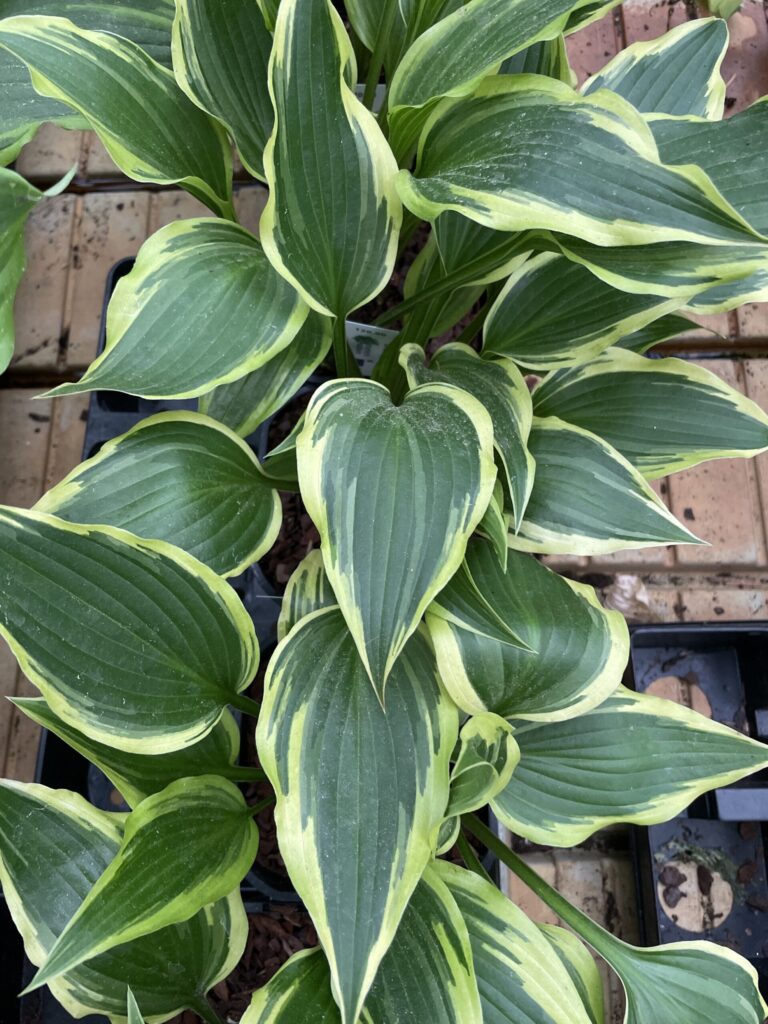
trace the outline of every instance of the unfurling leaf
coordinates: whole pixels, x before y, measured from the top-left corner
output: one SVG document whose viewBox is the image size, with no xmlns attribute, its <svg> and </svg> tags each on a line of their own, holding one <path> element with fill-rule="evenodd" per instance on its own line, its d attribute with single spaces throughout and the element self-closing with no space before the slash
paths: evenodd
<svg viewBox="0 0 768 1024">
<path fill-rule="evenodd" d="M 462 728 L 460 735 L 460 750 L 451 774 L 451 788 L 446 816 L 457 816 L 477 809 L 485 805 L 507 786 L 520 759 L 520 755 L 512 726 L 502 718 L 492 713 L 486 712 L 469 719 Z"/>
</svg>

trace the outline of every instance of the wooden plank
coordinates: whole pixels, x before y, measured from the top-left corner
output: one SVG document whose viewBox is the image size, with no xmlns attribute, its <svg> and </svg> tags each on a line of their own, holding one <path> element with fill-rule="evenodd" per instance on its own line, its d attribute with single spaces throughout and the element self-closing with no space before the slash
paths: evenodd
<svg viewBox="0 0 768 1024">
<path fill-rule="evenodd" d="M 745 0 L 741 11 L 733 15 L 728 21 L 731 43 L 723 65 L 722 73 L 727 85 L 726 117 L 744 109 L 768 93 L 768 27 L 763 3 L 758 0 Z"/>
<path fill-rule="evenodd" d="M 580 85 L 587 79 L 603 68 L 608 62 L 622 47 L 623 42 L 618 32 L 613 12 L 609 12 L 605 17 L 568 37 L 566 42 L 569 61 Z"/>
<path fill-rule="evenodd" d="M 68 302 L 71 313 L 68 325 L 69 336 L 65 355 L 67 368 L 80 372 L 88 366 L 96 354 L 106 278 L 111 267 L 123 257 L 135 255 L 147 235 L 150 194 L 141 190 L 110 193 L 92 193 L 78 199 L 69 283 Z"/>
<path fill-rule="evenodd" d="M 737 312 L 739 334 L 742 339 L 756 339 L 764 341 L 768 339 L 768 303 L 750 303 L 741 307 Z"/>
<path fill-rule="evenodd" d="M 83 145 L 85 132 L 66 130 L 54 124 L 43 124 L 31 141 L 22 148 L 15 162 L 15 168 L 22 176 L 36 183 L 47 184 L 61 178 L 77 163 L 79 173 L 84 172 Z"/>
<path fill-rule="evenodd" d="M 627 45 L 643 40 L 652 39 L 689 20 L 689 12 L 685 3 L 674 0 L 625 0 L 621 8 Z"/>
<path fill-rule="evenodd" d="M 162 227 L 170 223 L 184 219 L 200 217 L 212 217 L 213 213 L 201 202 L 186 192 L 180 189 L 172 189 L 151 194 L 147 232 L 148 238 Z"/>
<path fill-rule="evenodd" d="M 693 589 L 685 587 L 681 590 L 681 620 L 687 622 L 746 621 L 760 621 L 765 619 L 768 608 L 768 591 L 748 588 L 741 589 L 725 586 L 711 589 Z"/>
<path fill-rule="evenodd" d="M 709 543 L 709 547 L 680 545 L 676 550 L 677 563 L 680 567 L 746 565 L 761 566 L 766 564 L 766 541 L 761 517 L 755 467 L 749 460 L 734 459 L 712 461 L 670 477 L 671 508 L 675 515 L 696 534 Z M 732 386 L 744 391 L 745 385 L 738 362 L 731 360 L 697 360 L 698 364 L 715 373 Z"/>
<path fill-rule="evenodd" d="M 16 353 L 10 365 L 16 370 L 57 371 L 61 360 L 61 342 L 64 335 L 64 318 L 76 200 L 73 195 L 62 195 L 41 202 L 32 212 L 25 229 L 26 270 L 17 292 L 14 311 L 16 330 Z"/>
<path fill-rule="evenodd" d="M 45 469 L 44 490 L 47 491 L 61 481 L 71 470 L 81 462 L 87 419 L 90 394 L 84 394 L 58 399 L 53 402 L 50 438 Z"/>
<path fill-rule="evenodd" d="M 743 365 L 745 380 L 745 393 L 764 410 L 768 410 L 768 359 L 751 359 L 745 361 Z M 768 453 L 758 456 L 754 463 L 757 479 L 759 499 L 759 506 L 762 513 L 764 529 L 768 537 Z"/>
<path fill-rule="evenodd" d="M 46 454 L 51 428 L 52 402 L 44 399 L 32 401 L 37 392 L 30 389 L 2 389 L 0 393 L 0 437 L 6 439 L 3 458 L 0 462 L 0 494 L 4 503 L 29 508 L 42 494 L 46 462 Z M 32 722 L 22 722 L 19 714 L 6 700 L 0 699 L 0 764 L 6 777 L 31 779 L 36 755 L 39 730 Z M 0 698 L 17 694 L 28 685 L 17 668 L 15 660 L 4 641 L 0 639 Z"/>
</svg>

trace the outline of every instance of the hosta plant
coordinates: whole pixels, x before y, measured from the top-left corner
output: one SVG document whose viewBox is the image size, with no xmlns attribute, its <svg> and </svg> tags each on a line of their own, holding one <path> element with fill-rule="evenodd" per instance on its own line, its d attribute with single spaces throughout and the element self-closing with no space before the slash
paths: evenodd
<svg viewBox="0 0 768 1024">
<path fill-rule="evenodd" d="M 171 223 L 149 239 L 109 302 L 106 348 L 80 380 L 54 389 L 57 397 L 104 389 L 156 399 L 198 399 L 199 410 L 154 414 L 102 448 L 28 510 L 4 507 L 0 515 L 0 631 L 41 696 L 15 703 L 102 769 L 129 803 L 130 814 L 101 812 L 74 793 L 9 782 L 0 787 L 0 878 L 35 973 L 30 990 L 46 984 L 72 1015 L 102 1014 L 117 1022 L 164 1021 L 186 1007 L 215 1022 L 206 993 L 238 964 L 247 936 L 239 885 L 258 850 L 257 814 L 273 801 L 281 856 L 320 937 L 253 996 L 246 1023 L 601 1024 L 604 1004 L 591 948 L 618 973 L 627 994 L 627 1024 L 761 1024 L 765 1011 L 751 966 L 732 951 L 699 941 L 641 950 L 607 933 L 553 891 L 477 817 L 485 806 L 515 835 L 556 847 L 579 843 L 607 824 L 664 822 L 700 795 L 768 765 L 768 748 L 678 705 L 621 687 L 629 650 L 627 624 L 584 584 L 556 575 L 540 555 L 600 555 L 658 545 L 701 543 L 658 498 L 651 482 L 709 459 L 752 456 L 768 447 L 768 418 L 756 405 L 695 363 L 645 353 L 691 326 L 688 316 L 768 298 L 768 103 L 723 121 L 725 21 L 701 19 L 628 49 L 577 89 L 563 39 L 616 5 L 586 0 L 352 0 L 338 11 L 325 0 L 1 0 L 0 55 L 4 87 L 0 145 L 7 164 L 43 120 L 93 128 L 125 175 L 158 186 L 180 185 L 207 206 L 210 215 Z M 281 491 L 297 490 L 322 539 L 295 570 L 284 596 L 277 649 L 260 653 L 252 622 L 228 581 L 267 553 L 281 528 Z M 11 359 L 13 291 L 21 272 L 24 217 L 44 196 L 9 168 L 1 172 L 3 363 Z M 404 294 L 378 306 L 378 320 L 396 328 L 370 379 L 359 376 L 345 322 L 386 288 L 396 270 Z M 571 930 L 534 924 L 487 879 L 475 850 L 485 846 L 550 904 Z M 321 367 L 326 376 L 291 434 L 260 462 L 245 441 Z M 238 224 L 233 201 L 233 149 L 246 172 L 269 189 L 258 239 Z M 260 765 L 241 764 L 235 711 L 255 734 Z M 238 783 L 265 777 L 272 795 L 248 804 Z M 262 705 L 248 692 L 261 660 L 267 661 Z"/>
</svg>

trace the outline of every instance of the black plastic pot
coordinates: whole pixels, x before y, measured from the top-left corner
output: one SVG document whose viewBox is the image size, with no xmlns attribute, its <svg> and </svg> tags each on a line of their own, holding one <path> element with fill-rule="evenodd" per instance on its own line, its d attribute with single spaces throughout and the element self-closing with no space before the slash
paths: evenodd
<svg viewBox="0 0 768 1024">
<path fill-rule="evenodd" d="M 766 854 L 768 835 L 768 772 L 764 772 L 699 798 L 682 815 L 662 825 L 632 829 L 641 937 L 645 944 L 706 939 L 728 946 L 748 958 L 759 972 L 764 995 L 768 992 L 768 890 Z M 632 632 L 631 684 L 642 693 L 658 678 L 673 675 L 697 687 L 711 707 L 713 719 L 763 740 L 768 739 L 768 623 L 711 623 L 635 627 Z M 712 909 L 694 922 L 691 918 L 684 893 L 686 885 L 695 885 L 703 895 L 702 906 Z M 722 897 L 714 899 L 713 885 L 720 886 Z M 733 907 L 724 913 L 731 897 Z M 731 887 L 723 886 L 718 875 Z"/>
</svg>

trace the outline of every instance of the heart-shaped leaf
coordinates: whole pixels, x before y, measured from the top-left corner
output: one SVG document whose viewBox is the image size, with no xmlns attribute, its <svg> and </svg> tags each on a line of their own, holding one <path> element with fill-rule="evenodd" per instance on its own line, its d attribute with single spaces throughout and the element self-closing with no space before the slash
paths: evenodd
<svg viewBox="0 0 768 1024">
<path fill-rule="evenodd" d="M 468 539 L 486 510 L 494 486 L 493 429 L 488 413 L 476 398 L 448 384 L 428 384 L 412 390 L 400 407 L 393 406 L 387 389 L 371 381 L 341 380 L 326 384 L 314 394 L 297 447 L 299 479 L 305 504 L 321 534 L 325 568 L 371 680 L 381 696 L 392 666 L 428 605 L 460 565 Z"/>
</svg>

